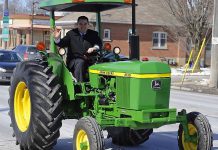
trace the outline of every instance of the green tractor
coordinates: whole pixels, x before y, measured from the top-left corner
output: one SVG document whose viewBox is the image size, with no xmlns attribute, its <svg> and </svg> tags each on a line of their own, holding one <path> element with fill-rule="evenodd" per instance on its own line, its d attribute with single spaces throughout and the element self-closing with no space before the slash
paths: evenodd
<svg viewBox="0 0 218 150">
<path fill-rule="evenodd" d="M 125 146 L 136 146 L 148 140 L 154 129 L 169 124 L 180 123 L 178 133 L 178 145 L 180 150 L 210 150 L 212 147 L 212 131 L 209 123 L 206 117 L 197 112 L 192 112 L 188 113 L 184 110 L 177 113 L 177 109 L 170 109 L 169 104 L 171 77 L 171 71 L 168 65 L 160 62 L 148 61 L 139 61 L 139 39 L 135 32 L 135 0 L 45 0 L 40 3 L 40 8 L 50 11 L 50 24 L 52 29 L 55 26 L 54 11 L 79 11 L 96 12 L 98 29 L 100 29 L 100 13 L 106 10 L 124 7 L 132 7 L 132 34 L 130 38 L 130 59 L 126 61 L 120 61 L 119 55 L 115 54 L 116 61 L 111 62 L 102 58 L 102 52 L 99 54 L 95 64 L 89 67 L 89 82 L 77 83 L 65 64 L 54 43 L 53 37 L 51 37 L 50 53 L 41 52 L 43 56 L 41 60 L 35 60 L 25 61 L 19 64 L 14 71 L 9 91 L 10 95 L 9 102 L 10 110 L 9 114 L 11 118 L 14 135 L 21 150 L 51 150 L 56 143 L 59 137 L 63 119 L 79 119 L 74 129 L 73 144 L 74 150 L 104 150 L 104 139 L 102 131 L 106 129 L 114 144 Z M 116 48 L 115 52 L 120 50 Z"/>
</svg>

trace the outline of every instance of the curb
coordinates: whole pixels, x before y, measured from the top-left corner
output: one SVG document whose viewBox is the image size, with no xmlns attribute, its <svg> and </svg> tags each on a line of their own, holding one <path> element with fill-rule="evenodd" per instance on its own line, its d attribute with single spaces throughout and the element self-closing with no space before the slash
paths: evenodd
<svg viewBox="0 0 218 150">
<path fill-rule="evenodd" d="M 182 87 L 173 85 L 172 87 L 171 85 L 171 89 L 181 91 L 194 92 L 207 94 L 218 95 L 218 89 L 211 89 L 207 88 L 209 89 L 194 88 Z"/>
<path fill-rule="evenodd" d="M 188 91 L 195 91 L 193 89 L 184 87 L 172 86 L 171 85 L 171 89 L 179 90 Z"/>
</svg>

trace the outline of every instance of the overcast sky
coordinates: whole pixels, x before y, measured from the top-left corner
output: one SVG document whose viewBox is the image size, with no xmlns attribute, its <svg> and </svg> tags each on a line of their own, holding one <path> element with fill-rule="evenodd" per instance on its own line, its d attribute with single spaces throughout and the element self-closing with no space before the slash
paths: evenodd
<svg viewBox="0 0 218 150">
<path fill-rule="evenodd" d="M 4 0 L 0 0 L 0 4 L 4 3 Z M 22 0 L 23 4 L 25 1 L 26 0 Z M 10 2 L 10 0 L 8 1 Z M 9 4 L 10 4 L 11 3 L 9 3 Z"/>
</svg>

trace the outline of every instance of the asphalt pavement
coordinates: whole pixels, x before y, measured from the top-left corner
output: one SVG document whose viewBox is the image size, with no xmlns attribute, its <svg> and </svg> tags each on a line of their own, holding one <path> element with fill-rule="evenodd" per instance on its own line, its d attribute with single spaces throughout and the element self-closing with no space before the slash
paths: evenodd
<svg viewBox="0 0 218 150">
<path fill-rule="evenodd" d="M 197 77 L 192 77 L 189 81 L 188 77 L 184 82 L 183 87 L 186 88 L 185 90 L 181 88 L 184 91 L 175 90 L 171 90 L 170 103 L 170 108 L 177 108 L 179 112 L 182 109 L 186 109 L 187 112 L 194 111 L 198 111 L 204 114 L 208 119 L 211 125 L 214 134 L 213 139 L 214 139 L 213 144 L 214 145 L 213 150 L 218 150 L 218 129 L 217 125 L 218 119 L 217 115 L 218 113 L 218 96 L 203 93 L 203 89 L 201 93 L 192 92 L 196 89 L 195 85 L 199 84 L 200 81 L 206 78 L 203 76 L 201 80 Z M 177 136 L 178 124 L 173 124 L 171 125 L 167 125 L 154 130 L 154 133 L 150 137 L 148 141 L 136 147 L 120 147 L 112 144 L 111 139 L 106 139 L 107 134 L 108 133 L 104 132 L 105 140 L 105 148 L 108 150 L 170 150 L 168 149 L 176 150 L 178 149 L 177 140 Z M 13 132 L 11 127 L 10 129 L 10 119 L 8 113 L 9 108 L 7 102 L 9 96 L 8 93 L 8 86 L 4 85 L 4 86 L 0 85 L 0 150 L 19 150 L 19 146 L 15 146 L 15 138 L 11 137 Z M 64 120 L 62 128 L 60 130 L 61 134 L 57 144 L 54 148 L 54 150 L 68 150 L 72 149 L 72 141 L 74 126 L 78 120 Z M 177 76 L 172 78 L 172 88 L 180 88 L 180 78 L 181 77 Z M 187 87 L 188 83 L 193 86 L 191 89 Z M 194 82 L 194 78 L 198 79 L 198 82 Z M 200 86 L 202 90 L 203 86 Z"/>
</svg>

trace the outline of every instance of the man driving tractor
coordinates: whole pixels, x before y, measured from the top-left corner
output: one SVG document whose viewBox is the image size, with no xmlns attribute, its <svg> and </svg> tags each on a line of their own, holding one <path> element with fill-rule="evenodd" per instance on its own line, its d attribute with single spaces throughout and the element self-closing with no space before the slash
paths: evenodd
<svg viewBox="0 0 218 150">
<path fill-rule="evenodd" d="M 89 25 L 89 21 L 87 17 L 85 16 L 79 16 L 77 22 L 77 28 L 71 30 L 67 33 L 65 37 L 61 39 L 61 31 L 58 31 L 56 27 L 53 31 L 55 42 L 59 47 L 68 47 L 67 61 L 67 65 L 71 71 L 72 71 L 74 76 L 77 80 L 77 82 L 84 82 L 85 80 L 85 74 L 87 70 L 87 60 L 90 54 L 98 50 L 102 47 L 102 42 L 99 36 L 98 37 L 98 32 L 88 29 Z"/>
</svg>

